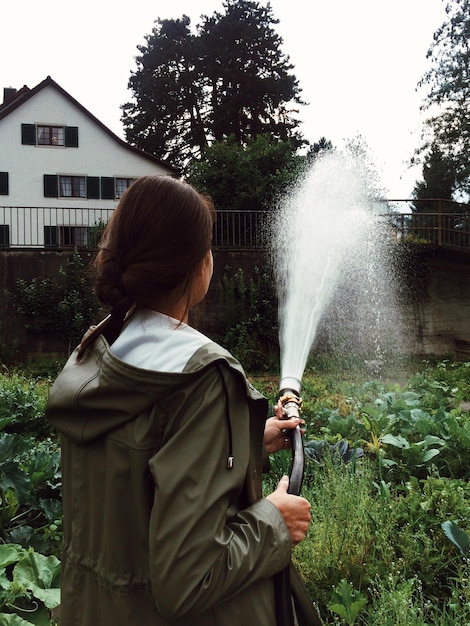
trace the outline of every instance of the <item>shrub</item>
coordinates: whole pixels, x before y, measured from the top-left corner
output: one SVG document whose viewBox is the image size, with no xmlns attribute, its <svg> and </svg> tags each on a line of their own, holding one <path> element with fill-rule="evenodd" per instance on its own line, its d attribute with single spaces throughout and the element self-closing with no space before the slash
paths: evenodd
<svg viewBox="0 0 470 626">
<path fill-rule="evenodd" d="M 47 382 L 37 382 L 18 374 L 4 375 L 0 374 L 0 429 L 6 432 L 24 434 L 28 433 L 36 437 L 41 438 L 50 434 L 50 429 L 45 419 L 44 413 L 48 390 Z"/>
<path fill-rule="evenodd" d="M 22 318 L 26 329 L 35 334 L 42 334 L 53 333 L 63 339 L 65 345 L 74 345 L 78 342 L 89 325 L 95 320 L 99 310 L 99 304 L 89 284 L 84 265 L 79 254 L 76 250 L 72 257 L 66 261 L 65 265 L 59 268 L 58 276 L 50 278 L 35 278 L 29 283 L 21 279 L 17 280 L 15 293 L 11 294 L 13 303 L 17 311 Z"/>
<path fill-rule="evenodd" d="M 221 285 L 223 312 L 222 326 L 227 329 L 221 340 L 222 344 L 238 358 L 246 369 L 253 372 L 260 371 L 271 371 L 279 362 L 277 307 L 275 296 L 273 279 L 270 271 L 255 268 L 251 277 L 247 278 L 242 269 L 237 270 L 234 274 L 230 275 L 228 269 L 222 280 Z"/>
</svg>

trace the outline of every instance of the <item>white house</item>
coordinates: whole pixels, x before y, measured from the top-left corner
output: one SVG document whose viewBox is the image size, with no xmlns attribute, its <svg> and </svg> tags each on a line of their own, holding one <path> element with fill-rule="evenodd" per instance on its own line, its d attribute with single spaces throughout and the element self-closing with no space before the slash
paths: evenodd
<svg viewBox="0 0 470 626">
<path fill-rule="evenodd" d="M 18 90 L 11 88 L 4 89 L 4 100 L 0 107 L 0 247 L 53 247 L 93 245 L 95 235 L 107 220 L 123 192 L 137 177 L 152 173 L 179 176 L 177 169 L 140 150 L 134 148 L 119 138 L 51 78 L 47 78 L 31 90 L 26 86 Z"/>
</svg>

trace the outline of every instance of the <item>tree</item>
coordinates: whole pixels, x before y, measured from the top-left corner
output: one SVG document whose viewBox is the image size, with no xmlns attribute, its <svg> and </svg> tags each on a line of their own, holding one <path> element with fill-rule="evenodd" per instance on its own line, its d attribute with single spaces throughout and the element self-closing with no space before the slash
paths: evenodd
<svg viewBox="0 0 470 626">
<path fill-rule="evenodd" d="M 213 138 L 219 141 L 233 134 L 240 144 L 263 133 L 268 133 L 281 140 L 292 140 L 301 146 L 303 141 L 295 130 L 299 122 L 293 119 L 288 106 L 291 102 L 302 103 L 297 80 L 290 72 L 293 67 L 281 51 L 282 40 L 272 27 L 280 22 L 273 17 L 270 3 L 265 7 L 247 0 L 225 0 L 225 14 L 216 13 L 210 18 L 206 16 L 199 30 L 204 65 L 209 82 L 213 126 L 212 130 Z"/>
<path fill-rule="evenodd" d="M 215 142 L 207 149 L 203 160 L 193 161 L 188 170 L 188 179 L 195 187 L 211 196 L 216 208 L 243 211 L 259 211 L 271 208 L 282 194 L 286 192 L 295 181 L 305 165 L 305 158 L 297 156 L 290 142 L 275 140 L 269 135 L 264 134 L 248 140 L 245 146 L 240 145 L 233 135 L 226 139 Z"/>
<path fill-rule="evenodd" d="M 408 225 L 414 237 L 421 240 L 437 242 L 438 232 L 437 232 L 440 220 L 439 215 L 443 212 L 451 213 L 459 211 L 459 205 L 451 201 L 456 184 L 454 164 L 443 154 L 438 144 L 434 142 L 423 166 L 423 180 L 416 183 L 413 193 L 414 201 L 412 207 L 413 215 L 409 220 Z"/>
<path fill-rule="evenodd" d="M 333 150 L 334 147 L 331 141 L 326 139 L 325 137 L 321 137 L 319 141 L 313 143 L 310 147 L 307 155 L 307 159 L 308 163 L 313 163 L 317 158 L 317 157 L 323 153 Z"/>
<path fill-rule="evenodd" d="M 428 90 L 423 106 L 425 110 L 436 111 L 426 122 L 427 135 L 419 152 L 424 155 L 424 159 L 431 158 L 433 151 L 437 146 L 447 167 L 453 167 L 455 178 L 454 193 L 470 193 L 470 0 L 450 0 L 446 6 L 447 20 L 434 34 L 433 42 L 427 54 L 431 62 L 431 68 L 420 81 L 419 86 L 427 86 Z"/>
<path fill-rule="evenodd" d="M 414 210 L 418 212 L 435 212 L 437 208 L 434 203 L 427 201 L 433 199 L 452 200 L 454 190 L 456 185 L 454 164 L 442 152 L 438 144 L 433 144 L 426 160 L 423 165 L 423 180 L 416 183 L 414 190 L 413 196 L 417 201 L 414 205 Z M 454 204 L 450 202 L 443 207 L 449 210 L 455 211 Z"/>
<path fill-rule="evenodd" d="M 151 34 L 146 36 L 147 46 L 137 46 L 142 55 L 136 58 L 138 70 L 132 74 L 129 82 L 135 101 L 122 105 L 123 114 L 122 119 L 125 129 L 127 141 L 144 150 L 179 167 L 187 161 L 193 152 L 202 153 L 206 145 L 205 129 L 202 119 L 205 102 L 204 83 L 200 74 L 195 36 L 190 33 L 190 20 L 186 15 L 178 20 L 158 20 Z"/>
<path fill-rule="evenodd" d="M 245 0 L 224 0 L 225 13 L 215 13 L 211 18 L 204 15 L 195 35 L 190 31 L 190 20 L 186 15 L 177 20 L 158 20 L 151 34 L 146 37 L 147 46 L 137 46 L 141 54 L 136 58 L 137 70 L 131 74 L 129 85 L 135 101 L 122 105 L 122 118 L 128 142 L 184 169 L 192 159 L 200 159 L 214 141 L 221 141 L 233 136 L 239 145 L 245 145 L 249 140 L 266 133 L 281 141 L 289 141 L 298 148 L 306 143 L 298 130 L 299 121 L 294 118 L 295 111 L 288 107 L 302 103 L 298 83 L 291 71 L 293 67 L 281 50 L 282 41 L 272 27 L 279 22 L 274 19 L 270 5 L 263 7 L 256 2 Z"/>
</svg>

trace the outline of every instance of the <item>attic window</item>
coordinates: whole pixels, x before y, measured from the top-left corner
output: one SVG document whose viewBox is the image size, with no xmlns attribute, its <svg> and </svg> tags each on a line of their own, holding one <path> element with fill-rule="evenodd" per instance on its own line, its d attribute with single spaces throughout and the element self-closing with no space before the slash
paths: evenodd
<svg viewBox="0 0 470 626">
<path fill-rule="evenodd" d="M 37 125 L 37 145 L 65 146 L 65 128 L 56 126 L 45 126 Z"/>
<path fill-rule="evenodd" d="M 61 146 L 78 148 L 78 127 L 72 126 L 65 126 L 26 124 L 21 124 L 21 141 L 23 145 L 28 145 L 33 146 L 37 145 L 50 146 Z"/>
</svg>

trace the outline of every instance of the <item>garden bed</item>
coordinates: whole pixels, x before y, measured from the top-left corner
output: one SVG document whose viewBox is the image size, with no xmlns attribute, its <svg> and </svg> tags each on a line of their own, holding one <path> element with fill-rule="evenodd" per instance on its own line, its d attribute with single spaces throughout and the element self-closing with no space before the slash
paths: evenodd
<svg viewBox="0 0 470 626">
<path fill-rule="evenodd" d="M 303 381 L 303 412 L 306 422 L 305 446 L 306 460 L 303 494 L 312 504 L 312 523 L 306 539 L 294 549 L 293 557 L 325 623 L 372 626 L 464 626 L 470 622 L 469 544 L 470 524 L 470 363 L 441 362 L 433 364 L 424 362 L 411 373 L 384 380 L 369 380 L 356 374 L 323 372 L 317 368 L 307 368 Z M 0 589 L 0 619 L 2 624 L 42 625 L 55 623 L 50 616 L 59 600 L 60 554 L 62 534 L 58 440 L 45 423 L 44 408 L 48 389 L 59 363 L 29 364 L 27 369 L 0 374 L 0 568 L 3 574 Z M 281 475 L 289 471 L 290 455 L 284 451 L 271 457 L 271 473 L 265 477 L 264 492 L 272 490 Z M 278 375 L 252 377 L 253 384 L 275 404 Z"/>
</svg>

